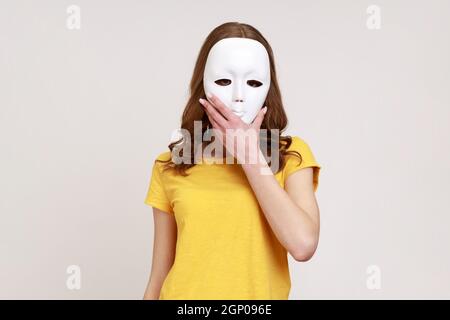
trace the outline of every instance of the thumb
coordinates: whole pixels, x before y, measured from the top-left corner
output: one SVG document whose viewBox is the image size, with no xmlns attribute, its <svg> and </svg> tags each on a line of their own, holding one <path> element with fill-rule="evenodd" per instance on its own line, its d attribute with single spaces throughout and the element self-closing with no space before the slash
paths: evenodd
<svg viewBox="0 0 450 320">
<path fill-rule="evenodd" d="M 252 123 L 252 126 L 256 128 L 260 128 L 261 125 L 264 118 L 265 114 L 267 111 L 267 106 L 265 106 L 265 107 L 261 109 Z"/>
</svg>

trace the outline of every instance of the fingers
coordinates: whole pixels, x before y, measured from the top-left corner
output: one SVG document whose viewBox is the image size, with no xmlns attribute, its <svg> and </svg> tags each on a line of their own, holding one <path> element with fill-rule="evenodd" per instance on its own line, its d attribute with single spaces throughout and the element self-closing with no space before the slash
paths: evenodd
<svg viewBox="0 0 450 320">
<path fill-rule="evenodd" d="M 227 129 L 232 122 L 228 124 L 228 121 L 232 120 L 239 121 L 237 123 L 242 120 L 236 115 L 228 108 L 216 97 L 216 96 L 212 95 L 208 97 L 213 101 L 210 102 L 207 100 L 200 98 L 199 101 L 204 108 L 212 125 L 217 128 L 223 130 L 223 131 Z M 267 106 L 264 106 L 259 112 L 251 124 L 251 127 L 259 129 L 264 119 L 265 114 L 267 111 Z"/>
<path fill-rule="evenodd" d="M 216 121 L 209 115 L 208 111 L 206 111 L 208 118 L 210 122 L 214 128 L 220 129 L 220 127 Z"/>
<path fill-rule="evenodd" d="M 208 101 L 200 98 L 199 101 L 205 109 L 210 119 L 212 118 L 218 126 L 224 129 L 227 128 L 227 121 Z"/>
<path fill-rule="evenodd" d="M 228 120 L 234 120 L 241 119 L 236 115 L 227 107 L 224 104 L 220 99 L 213 94 L 208 93 L 207 95 L 209 100 L 211 101 L 211 105 L 220 111 L 221 114 Z"/>
<path fill-rule="evenodd" d="M 209 130 L 212 130 L 214 133 L 215 137 L 216 137 L 220 140 L 222 140 L 223 134 L 223 130 L 214 119 L 210 116 L 209 112 L 205 110 L 205 111 L 211 124 L 214 127 Z"/>
<path fill-rule="evenodd" d="M 266 106 L 260 110 L 257 115 L 253 121 L 251 125 L 253 128 L 257 128 L 259 129 L 263 121 L 265 115 L 267 111 L 267 106 Z"/>
</svg>

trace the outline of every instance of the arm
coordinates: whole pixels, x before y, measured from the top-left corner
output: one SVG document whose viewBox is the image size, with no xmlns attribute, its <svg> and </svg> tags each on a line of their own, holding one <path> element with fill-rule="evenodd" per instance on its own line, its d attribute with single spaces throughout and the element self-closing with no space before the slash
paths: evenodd
<svg viewBox="0 0 450 320">
<path fill-rule="evenodd" d="M 161 287 L 174 261 L 177 236 L 176 222 L 173 214 L 167 213 L 153 207 L 154 227 L 154 235 L 153 252 L 151 272 L 147 286 L 143 298 L 145 300 L 158 300 L 159 298 Z"/>
<path fill-rule="evenodd" d="M 249 149 L 251 153 L 255 148 L 241 143 L 237 145 L 235 153 L 233 143 L 230 147 L 223 139 L 229 130 L 241 129 L 259 132 L 267 107 L 262 108 L 252 123 L 248 126 L 228 108 L 215 96 L 211 95 L 208 100 L 200 99 L 200 103 L 203 105 L 214 130 L 218 132 L 217 136 L 231 154 L 235 155 L 244 171 L 269 224 L 280 242 L 297 261 L 307 261 L 312 257 L 317 247 L 319 235 L 319 211 L 314 192 L 313 177 L 313 169 L 308 166 L 289 175 L 285 182 L 285 191 L 279 184 L 274 175 L 260 175 L 261 169 L 270 172 L 269 166 L 265 160 L 254 164 L 248 162 L 246 156 Z M 257 143 L 257 159 L 265 159 Z"/>
<path fill-rule="evenodd" d="M 293 257 L 297 261 L 307 261 L 312 257 L 318 245 L 320 224 L 318 205 L 315 196 L 313 186 L 313 169 L 309 167 L 301 169 L 295 172 L 288 177 L 285 183 L 285 191 L 279 184 L 273 174 L 269 175 L 260 175 L 261 168 L 269 168 L 268 164 L 264 161 L 263 163 L 251 164 L 242 164 L 243 169 L 254 192 L 265 216 L 269 224 L 280 242 Z"/>
</svg>

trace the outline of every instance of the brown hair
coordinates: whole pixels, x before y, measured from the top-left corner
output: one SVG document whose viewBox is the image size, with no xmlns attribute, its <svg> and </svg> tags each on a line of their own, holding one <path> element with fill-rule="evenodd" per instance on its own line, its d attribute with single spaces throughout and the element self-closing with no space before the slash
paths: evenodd
<svg viewBox="0 0 450 320">
<path fill-rule="evenodd" d="M 213 128 L 203 108 L 199 102 L 199 98 L 206 99 L 203 84 L 203 77 L 206 61 L 210 50 L 216 42 L 226 38 L 235 37 L 252 39 L 260 42 L 266 49 L 269 55 L 271 84 L 265 102 L 267 109 L 263 122 L 260 129 L 267 129 L 267 134 L 268 140 L 272 139 L 271 134 L 271 129 L 279 129 L 279 146 L 278 150 L 279 154 L 278 158 L 280 162 L 278 172 L 284 168 L 286 161 L 285 156 L 288 154 L 294 154 L 302 160 L 301 155 L 295 151 L 287 151 L 292 142 L 292 137 L 288 136 L 282 137 L 281 134 L 285 129 L 288 123 L 287 117 L 283 107 L 282 100 L 277 78 L 273 53 L 270 45 L 260 32 L 252 26 L 247 24 L 236 22 L 228 22 L 219 26 L 212 30 L 205 40 L 200 50 L 194 69 L 190 84 L 190 96 L 184 109 L 181 120 L 181 129 L 189 130 L 191 140 L 189 145 L 191 149 L 191 161 L 188 163 L 181 163 L 177 164 L 173 163 L 171 159 L 167 160 L 156 160 L 162 162 L 167 162 L 165 169 L 173 168 L 179 174 L 186 176 L 186 170 L 195 165 L 194 160 L 194 121 L 202 121 L 202 136 L 207 128 Z M 168 146 L 171 152 L 176 145 L 178 149 L 183 143 L 184 137 L 179 140 L 171 143 Z M 267 143 L 268 154 L 272 155 L 270 148 L 271 144 Z M 182 156 L 182 150 L 179 155 Z"/>
</svg>

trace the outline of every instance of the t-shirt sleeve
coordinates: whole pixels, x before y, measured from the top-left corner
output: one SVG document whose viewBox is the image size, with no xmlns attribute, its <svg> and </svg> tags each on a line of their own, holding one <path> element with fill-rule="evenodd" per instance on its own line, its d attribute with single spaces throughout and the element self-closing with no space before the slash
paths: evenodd
<svg viewBox="0 0 450 320">
<path fill-rule="evenodd" d="M 289 154 L 287 157 L 286 164 L 284 170 L 284 174 L 285 180 L 292 174 L 297 171 L 307 167 L 313 167 L 313 181 L 314 191 L 316 191 L 318 187 L 319 181 L 319 174 L 321 167 L 316 160 L 314 155 L 310 147 L 304 140 L 297 136 L 292 136 L 292 141 L 291 146 L 287 149 L 290 151 L 296 151 L 300 154 L 302 158 L 301 164 L 298 156 Z"/>
<path fill-rule="evenodd" d="M 173 209 L 170 202 L 169 198 L 167 196 L 162 177 L 162 170 L 161 165 L 162 163 L 155 160 L 153 165 L 151 177 L 150 182 L 147 193 L 144 203 L 165 212 L 169 213 L 173 213 Z"/>
</svg>

